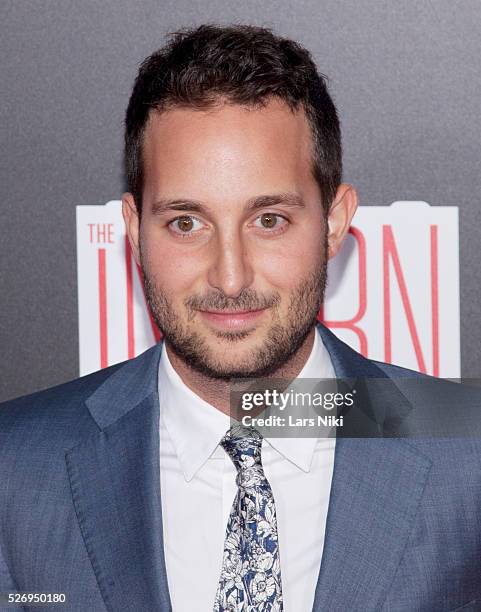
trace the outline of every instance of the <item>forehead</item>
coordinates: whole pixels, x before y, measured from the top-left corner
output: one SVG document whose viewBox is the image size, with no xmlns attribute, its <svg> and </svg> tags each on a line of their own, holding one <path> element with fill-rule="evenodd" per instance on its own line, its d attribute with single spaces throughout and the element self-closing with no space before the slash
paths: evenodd
<svg viewBox="0 0 481 612">
<path fill-rule="evenodd" d="M 312 133 L 303 108 L 293 111 L 282 101 L 273 98 L 263 106 L 245 106 L 229 103 L 220 104 L 208 109 L 175 108 L 162 112 L 152 112 L 145 130 L 143 150 L 144 178 L 144 189 L 158 190 L 179 181 L 186 181 L 196 187 L 208 181 L 214 186 L 244 182 L 244 187 L 250 182 L 260 188 L 259 183 L 272 181 L 277 182 L 295 183 L 312 178 Z"/>
</svg>

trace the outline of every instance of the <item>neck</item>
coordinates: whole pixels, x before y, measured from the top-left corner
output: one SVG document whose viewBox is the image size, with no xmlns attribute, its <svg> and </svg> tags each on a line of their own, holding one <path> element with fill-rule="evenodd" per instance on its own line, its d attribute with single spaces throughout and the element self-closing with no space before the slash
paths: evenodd
<svg viewBox="0 0 481 612">
<path fill-rule="evenodd" d="M 175 354 L 166 342 L 166 348 L 170 362 L 184 383 L 189 388 L 200 397 L 223 413 L 229 416 L 231 411 L 230 400 L 230 395 L 231 387 L 230 382 L 209 377 L 193 369 L 184 361 Z M 314 326 L 296 353 L 286 362 L 270 375 L 273 377 L 284 378 L 290 380 L 294 378 L 300 373 L 306 362 L 312 350 L 316 331 L 316 327 Z"/>
</svg>

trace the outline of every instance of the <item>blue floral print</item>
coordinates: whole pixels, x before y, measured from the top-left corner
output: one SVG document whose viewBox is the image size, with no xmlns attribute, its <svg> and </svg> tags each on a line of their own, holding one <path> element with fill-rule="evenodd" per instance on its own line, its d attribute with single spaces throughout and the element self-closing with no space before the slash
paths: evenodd
<svg viewBox="0 0 481 612">
<path fill-rule="evenodd" d="M 214 612 L 282 612 L 283 606 L 276 514 L 273 493 L 265 476 L 261 460 L 262 436 L 256 429 L 234 424 L 228 431 L 220 443 L 232 460 L 237 470 L 237 482 L 238 489 L 228 521 L 224 547 L 223 562 L 219 584 L 214 605 Z"/>
</svg>

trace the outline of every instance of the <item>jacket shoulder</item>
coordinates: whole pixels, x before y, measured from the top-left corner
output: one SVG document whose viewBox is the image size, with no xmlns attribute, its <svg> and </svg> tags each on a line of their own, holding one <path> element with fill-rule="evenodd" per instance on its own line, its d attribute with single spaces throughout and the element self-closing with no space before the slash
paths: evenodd
<svg viewBox="0 0 481 612">
<path fill-rule="evenodd" d="M 375 360 L 370 360 L 376 367 L 380 369 L 386 374 L 390 377 L 395 378 L 414 378 L 428 380 L 438 380 L 434 377 L 426 374 L 421 373 L 417 371 L 393 364 L 388 363 Z"/>
<path fill-rule="evenodd" d="M 50 405 L 59 402 L 71 401 L 76 399 L 84 400 L 113 373 L 126 362 L 122 362 L 94 372 L 90 374 L 38 391 L 11 399 L 0 403 L 0 418 L 5 416 L 10 412 L 11 414 L 21 411 L 29 410 L 29 408 Z"/>
<path fill-rule="evenodd" d="M 30 444 L 35 440 L 39 443 L 46 440 L 53 442 L 57 440 L 65 446 L 73 445 L 80 435 L 93 428 L 97 428 L 85 404 L 85 400 L 108 378 L 124 363 L 120 363 L 59 385 L 0 403 L 0 432 L 1 446 L 5 449 L 9 447 L 15 449 Z"/>
</svg>

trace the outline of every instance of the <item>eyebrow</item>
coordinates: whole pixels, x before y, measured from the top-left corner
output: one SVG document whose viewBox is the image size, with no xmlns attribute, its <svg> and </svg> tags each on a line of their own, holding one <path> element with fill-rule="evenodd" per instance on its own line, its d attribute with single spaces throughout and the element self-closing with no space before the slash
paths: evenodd
<svg viewBox="0 0 481 612">
<path fill-rule="evenodd" d="M 248 200 L 245 207 L 246 212 L 251 212 L 263 208 L 279 205 L 291 208 L 305 208 L 305 203 L 301 197 L 297 194 L 291 193 L 279 193 L 281 194 L 263 195 Z M 171 211 L 183 211 L 203 213 L 209 213 L 210 209 L 198 200 L 182 199 L 162 199 L 157 201 L 152 204 L 152 214 L 159 215 Z"/>
</svg>

